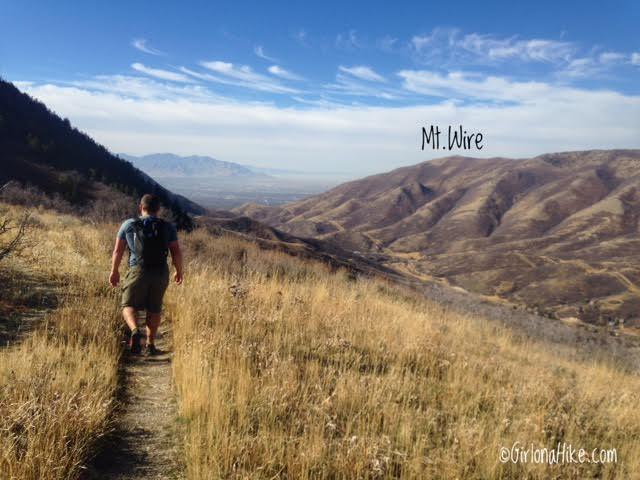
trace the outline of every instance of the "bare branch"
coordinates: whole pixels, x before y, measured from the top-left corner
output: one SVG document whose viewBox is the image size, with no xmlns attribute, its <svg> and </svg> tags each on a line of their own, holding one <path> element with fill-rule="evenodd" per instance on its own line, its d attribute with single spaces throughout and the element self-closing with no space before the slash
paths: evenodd
<svg viewBox="0 0 640 480">
<path fill-rule="evenodd" d="M 11 226 L 10 220 L 5 218 L 0 223 L 0 236 L 12 230 L 16 230 L 15 234 L 9 242 L 5 244 L 0 243 L 0 260 L 5 259 L 8 255 L 17 250 L 23 241 L 30 219 L 30 213 L 25 213 L 17 222 L 15 226 Z"/>
</svg>

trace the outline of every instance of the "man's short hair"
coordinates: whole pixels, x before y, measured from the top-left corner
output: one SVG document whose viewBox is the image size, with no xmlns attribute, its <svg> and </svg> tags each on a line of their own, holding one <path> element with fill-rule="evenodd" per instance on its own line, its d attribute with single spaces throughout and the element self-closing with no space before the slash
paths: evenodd
<svg viewBox="0 0 640 480">
<path fill-rule="evenodd" d="M 161 204 L 160 199 L 157 195 L 153 194 L 146 194 L 142 196 L 140 203 L 141 208 L 149 213 L 156 213 L 160 210 Z"/>
</svg>

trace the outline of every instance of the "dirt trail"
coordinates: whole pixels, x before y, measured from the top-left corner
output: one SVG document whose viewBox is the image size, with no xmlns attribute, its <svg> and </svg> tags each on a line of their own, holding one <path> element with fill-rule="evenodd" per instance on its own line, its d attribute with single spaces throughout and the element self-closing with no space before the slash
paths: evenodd
<svg viewBox="0 0 640 480">
<path fill-rule="evenodd" d="M 141 479 L 158 480 L 179 479 L 183 478 L 179 461 L 181 457 L 176 405 L 172 385 L 171 359 L 172 353 L 170 324 L 163 321 L 155 345 L 162 351 L 161 355 L 150 357 L 125 353 L 122 366 L 122 390 L 120 396 L 120 406 L 116 413 L 115 430 L 105 441 L 97 458 L 92 462 L 92 466 L 81 476 L 81 480 L 134 480 Z"/>
</svg>

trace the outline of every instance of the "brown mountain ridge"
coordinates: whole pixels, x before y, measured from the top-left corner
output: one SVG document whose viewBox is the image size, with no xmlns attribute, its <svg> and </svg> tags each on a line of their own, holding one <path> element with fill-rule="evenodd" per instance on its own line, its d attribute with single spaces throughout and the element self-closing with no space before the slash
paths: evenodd
<svg viewBox="0 0 640 480">
<path fill-rule="evenodd" d="M 574 318 L 593 323 L 623 323 L 640 326 L 640 245 L 638 220 L 640 212 L 640 150 L 595 150 L 547 154 L 527 159 L 446 157 L 343 184 L 322 194 L 279 207 L 248 204 L 235 211 L 296 236 L 317 238 L 376 259 L 387 266 L 423 280 L 443 279 L 451 284 L 492 297 L 497 301 L 528 305 L 531 309 L 560 318 Z"/>
</svg>

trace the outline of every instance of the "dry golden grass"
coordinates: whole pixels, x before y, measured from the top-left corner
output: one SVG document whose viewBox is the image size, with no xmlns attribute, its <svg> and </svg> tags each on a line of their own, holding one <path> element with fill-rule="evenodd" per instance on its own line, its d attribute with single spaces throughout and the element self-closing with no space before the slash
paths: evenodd
<svg viewBox="0 0 640 480">
<path fill-rule="evenodd" d="M 43 319 L 43 324 L 23 342 L 0 350 L 0 478 L 15 480 L 74 479 L 98 438 L 106 432 L 117 383 L 117 367 L 120 353 L 116 331 L 117 303 L 106 285 L 105 274 L 108 264 L 112 233 L 108 229 L 87 225 L 73 217 L 40 212 L 34 215 L 35 226 L 29 235 L 35 245 L 24 252 L 22 258 L 7 259 L 0 266 L 14 275 L 14 280 L 2 286 L 3 296 L 21 285 L 21 276 L 29 273 L 59 285 L 60 305 Z"/>
<path fill-rule="evenodd" d="M 186 427 L 185 447 L 188 478 L 198 480 L 224 478 L 445 478 L 640 478 L 640 415 L 635 398 L 640 388 L 640 378 L 600 361 L 578 362 L 571 348 L 554 347 L 520 339 L 495 324 L 458 315 L 376 280 L 352 280 L 344 272 L 331 273 L 323 267 L 274 252 L 266 252 L 247 242 L 227 237 L 212 239 L 199 230 L 186 237 L 187 279 L 183 288 L 170 290 L 170 314 L 174 322 L 174 374 L 179 400 L 179 410 Z M 564 441 L 576 448 L 616 448 L 618 463 L 570 465 L 501 464 L 498 448 L 518 442 L 551 448 Z"/>
<path fill-rule="evenodd" d="M 187 476 L 194 480 L 225 478 L 464 478 L 640 478 L 640 418 L 635 399 L 640 387 L 640 378 L 601 360 L 578 361 L 572 348 L 547 345 L 516 337 L 496 324 L 455 314 L 382 281 L 357 279 L 341 271 L 333 273 L 323 266 L 259 248 L 253 244 L 229 237 L 213 238 L 202 230 L 184 237 L 187 271 L 186 285 L 169 289 L 168 312 L 174 323 L 174 377 L 184 431 Z M 115 293 L 107 287 L 105 276 L 115 225 L 87 225 L 72 217 L 41 212 L 35 215 L 37 244 L 28 256 L 0 266 L 19 273 L 27 268 L 60 284 L 62 303 L 24 343 L 0 350 L 0 479 L 75 479 L 82 464 L 94 451 L 95 441 L 107 431 L 117 382 L 119 313 Z M 499 448 L 518 442 L 553 448 L 559 441 L 586 448 L 617 448 L 617 463 L 555 466 L 499 463 Z"/>
</svg>

